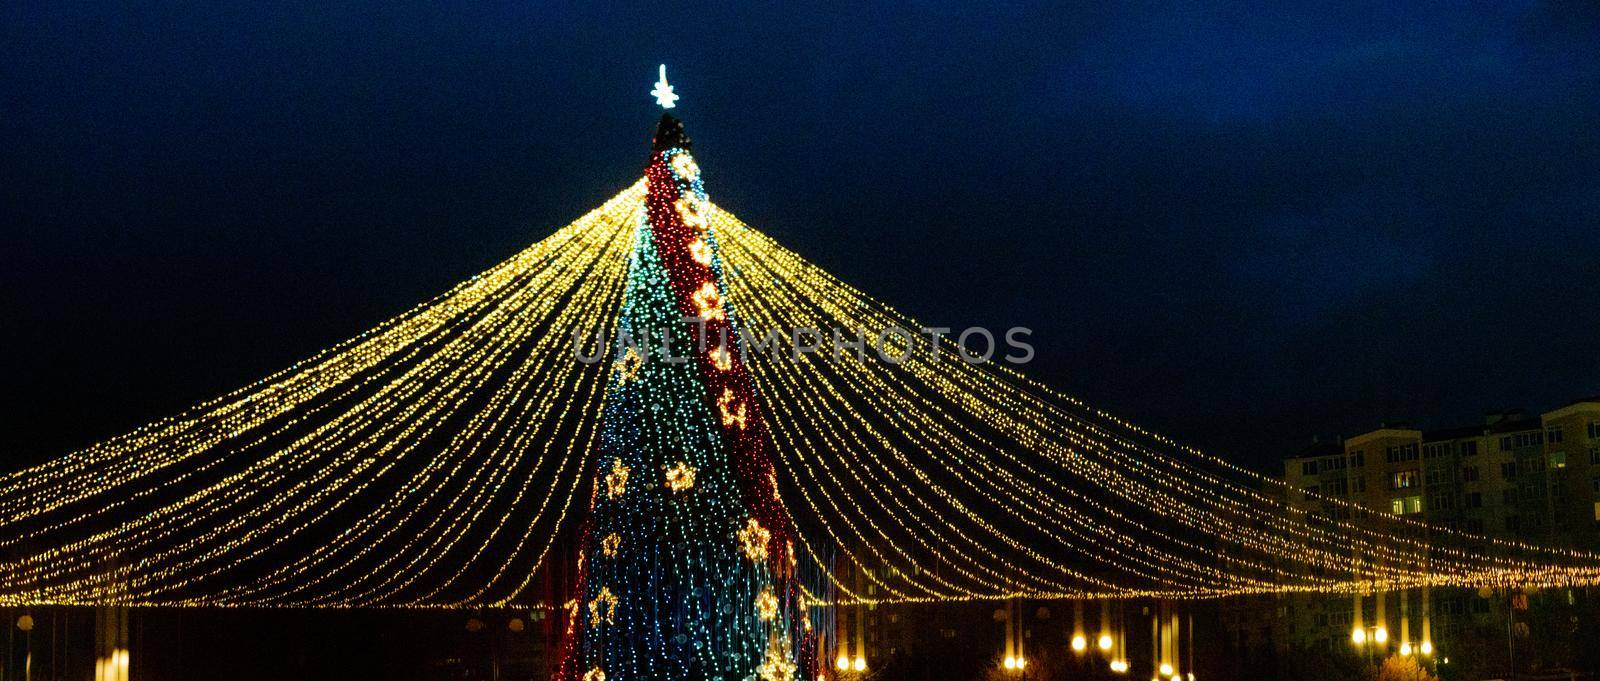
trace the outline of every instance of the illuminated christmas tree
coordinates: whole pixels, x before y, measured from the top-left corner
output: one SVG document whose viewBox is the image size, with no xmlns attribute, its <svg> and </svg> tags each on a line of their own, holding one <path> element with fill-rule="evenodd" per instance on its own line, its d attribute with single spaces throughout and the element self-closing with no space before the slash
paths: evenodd
<svg viewBox="0 0 1600 681">
<path fill-rule="evenodd" d="M 558 678 L 597 681 L 604 679 L 816 679 L 816 635 L 796 573 L 798 561 L 790 522 L 778 500 L 768 435 L 757 393 L 746 370 L 735 314 L 727 299 L 716 239 L 710 227 L 710 206 L 680 121 L 665 114 L 657 130 L 647 174 L 648 192 L 629 263 L 627 291 L 614 344 L 614 366 L 603 418 L 590 518 L 582 537 L 577 597 L 567 603 L 567 634 Z"/>
</svg>

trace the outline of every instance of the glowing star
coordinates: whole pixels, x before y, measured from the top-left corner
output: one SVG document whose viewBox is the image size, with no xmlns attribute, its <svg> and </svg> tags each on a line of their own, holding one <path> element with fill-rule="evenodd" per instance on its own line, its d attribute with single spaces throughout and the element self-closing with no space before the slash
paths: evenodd
<svg viewBox="0 0 1600 681">
<path fill-rule="evenodd" d="M 634 348 L 628 347 L 622 358 L 615 363 L 619 384 L 624 384 L 636 378 L 643 364 L 643 357 Z"/>
<path fill-rule="evenodd" d="M 620 458 L 614 458 L 611 471 L 604 480 L 609 498 L 615 498 L 625 492 L 630 468 L 623 464 Z"/>
<path fill-rule="evenodd" d="M 697 164 L 689 154 L 680 152 L 674 155 L 671 162 L 672 170 L 681 178 L 690 181 L 697 179 L 700 171 Z"/>
<path fill-rule="evenodd" d="M 691 295 L 691 300 L 697 311 L 698 316 L 704 321 L 725 320 L 726 316 L 723 310 L 721 298 L 716 286 L 713 282 L 707 281 Z"/>
<path fill-rule="evenodd" d="M 735 397 L 731 389 L 725 388 L 722 395 L 718 401 L 718 407 L 720 412 L 722 425 L 727 426 L 737 425 L 740 430 L 744 429 L 746 424 L 746 409 L 743 403 L 738 404 L 735 410 L 734 403 Z"/>
<path fill-rule="evenodd" d="M 736 534 L 746 556 L 752 560 L 758 562 L 765 560 L 768 555 L 768 546 L 771 536 L 770 531 L 762 527 L 757 519 L 752 518 L 747 521 L 747 526 Z"/>
<path fill-rule="evenodd" d="M 779 607 L 779 603 L 770 586 L 763 588 L 761 593 L 757 596 L 756 605 L 758 615 L 762 621 L 772 621 L 776 618 Z"/>
<path fill-rule="evenodd" d="M 606 624 L 614 624 L 618 599 L 607 587 L 603 587 L 594 600 L 589 603 L 591 626 L 599 626 L 602 622 Z"/>
<path fill-rule="evenodd" d="M 680 492 L 692 488 L 695 482 L 696 469 L 690 467 L 684 462 L 680 461 L 674 466 L 668 469 L 665 474 L 666 486 L 675 492 Z"/>
<path fill-rule="evenodd" d="M 680 97 L 674 93 L 673 87 L 668 83 L 666 75 L 665 64 L 659 65 L 659 78 L 650 94 L 656 98 L 656 103 L 664 109 L 675 108 L 675 103 Z"/>
<path fill-rule="evenodd" d="M 603 670 L 599 667 L 594 667 L 583 675 L 583 681 L 606 681 L 606 676 Z"/>
<path fill-rule="evenodd" d="M 605 537 L 601 543 L 602 554 L 607 557 L 613 557 L 616 555 L 621 543 L 621 538 L 618 534 L 613 532 Z"/>
<path fill-rule="evenodd" d="M 794 673 L 798 670 L 798 665 L 789 659 L 789 647 L 786 641 L 775 632 L 769 637 L 769 643 L 763 663 L 757 668 L 757 676 L 763 681 L 792 681 Z"/>
<path fill-rule="evenodd" d="M 685 225 L 703 231 L 708 225 L 710 209 L 702 202 L 690 197 L 684 197 L 674 202 L 674 207 Z"/>
<path fill-rule="evenodd" d="M 732 368 L 732 360 L 731 353 L 724 347 L 719 346 L 710 351 L 709 356 L 713 365 L 719 370 L 726 371 Z"/>
<path fill-rule="evenodd" d="M 703 239 L 698 237 L 687 245 L 691 257 L 695 262 L 708 267 L 712 265 L 712 256 L 710 247 Z"/>
</svg>

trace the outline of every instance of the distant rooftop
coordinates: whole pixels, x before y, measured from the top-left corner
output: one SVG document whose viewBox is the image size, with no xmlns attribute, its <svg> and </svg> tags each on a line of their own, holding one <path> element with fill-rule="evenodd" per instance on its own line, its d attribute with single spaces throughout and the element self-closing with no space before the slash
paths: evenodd
<svg viewBox="0 0 1600 681">
<path fill-rule="evenodd" d="M 1284 457 L 1288 459 L 1306 458 L 1336 455 L 1343 453 L 1343 442 L 1336 438 L 1331 439 L 1317 439 L 1308 445 L 1295 452 Z"/>
<path fill-rule="evenodd" d="M 1485 412 L 1483 423 L 1433 429 L 1422 432 L 1422 441 L 1432 442 L 1536 429 L 1541 426 L 1540 417 L 1521 408 L 1510 408 Z M 1318 437 L 1310 444 L 1283 457 L 1285 459 L 1296 459 L 1336 455 L 1344 452 L 1342 438 L 1323 439 Z M 1408 429 L 1412 427 L 1408 422 L 1381 422 L 1373 431 L 1387 429 Z M 1562 408 L 1585 403 L 1600 404 L 1600 396 L 1591 396 L 1576 399 L 1564 404 Z"/>
<path fill-rule="evenodd" d="M 1480 424 L 1475 424 L 1424 431 L 1422 440 L 1427 441 L 1440 441 L 1479 436 L 1484 435 L 1488 430 L 1488 426 Z"/>
</svg>

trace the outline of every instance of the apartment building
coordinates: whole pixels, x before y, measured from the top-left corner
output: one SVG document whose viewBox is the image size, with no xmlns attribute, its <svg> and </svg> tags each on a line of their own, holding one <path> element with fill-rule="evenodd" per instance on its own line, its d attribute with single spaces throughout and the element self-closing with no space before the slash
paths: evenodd
<svg viewBox="0 0 1600 681">
<path fill-rule="evenodd" d="M 1600 397 L 1583 399 L 1537 416 L 1517 410 L 1489 413 L 1480 424 L 1424 431 L 1395 423 L 1339 441 L 1320 441 L 1284 459 L 1284 480 L 1289 487 L 1343 499 L 1361 507 L 1425 520 L 1429 524 L 1491 537 L 1600 550 Z M 1511 594 L 1487 590 L 1431 589 L 1426 595 L 1417 590 L 1360 599 L 1305 595 L 1256 597 L 1223 609 L 1223 619 L 1231 644 L 1241 651 L 1353 648 L 1353 628 L 1384 628 L 1387 651 L 1418 650 L 1424 638 L 1442 659 L 1452 655 L 1462 664 L 1559 667 L 1564 661 L 1536 659 L 1526 624 L 1557 619 L 1539 608 L 1581 607 L 1589 593 Z M 1353 508 L 1289 491 L 1289 503 L 1329 517 L 1351 520 Z M 1497 647 L 1480 644 L 1495 632 L 1502 632 Z M 1518 659 L 1519 645 L 1531 648 Z M 1426 529 L 1405 530 L 1420 536 Z"/>
</svg>

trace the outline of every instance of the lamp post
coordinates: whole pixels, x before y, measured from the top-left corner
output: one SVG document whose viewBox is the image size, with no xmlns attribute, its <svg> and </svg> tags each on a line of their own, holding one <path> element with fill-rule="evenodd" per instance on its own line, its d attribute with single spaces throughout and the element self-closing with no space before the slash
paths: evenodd
<svg viewBox="0 0 1600 681">
<path fill-rule="evenodd" d="M 16 627 L 24 633 L 24 653 L 23 676 L 24 681 L 31 681 L 31 665 L 32 659 L 31 632 L 34 627 L 34 619 L 28 614 L 23 614 L 16 620 Z"/>
<path fill-rule="evenodd" d="M 1388 635 L 1386 627 L 1378 625 L 1368 627 L 1358 626 L 1352 628 L 1351 637 L 1353 645 L 1365 651 L 1368 664 L 1374 664 L 1374 649 L 1379 648 L 1387 649 Z"/>
</svg>

